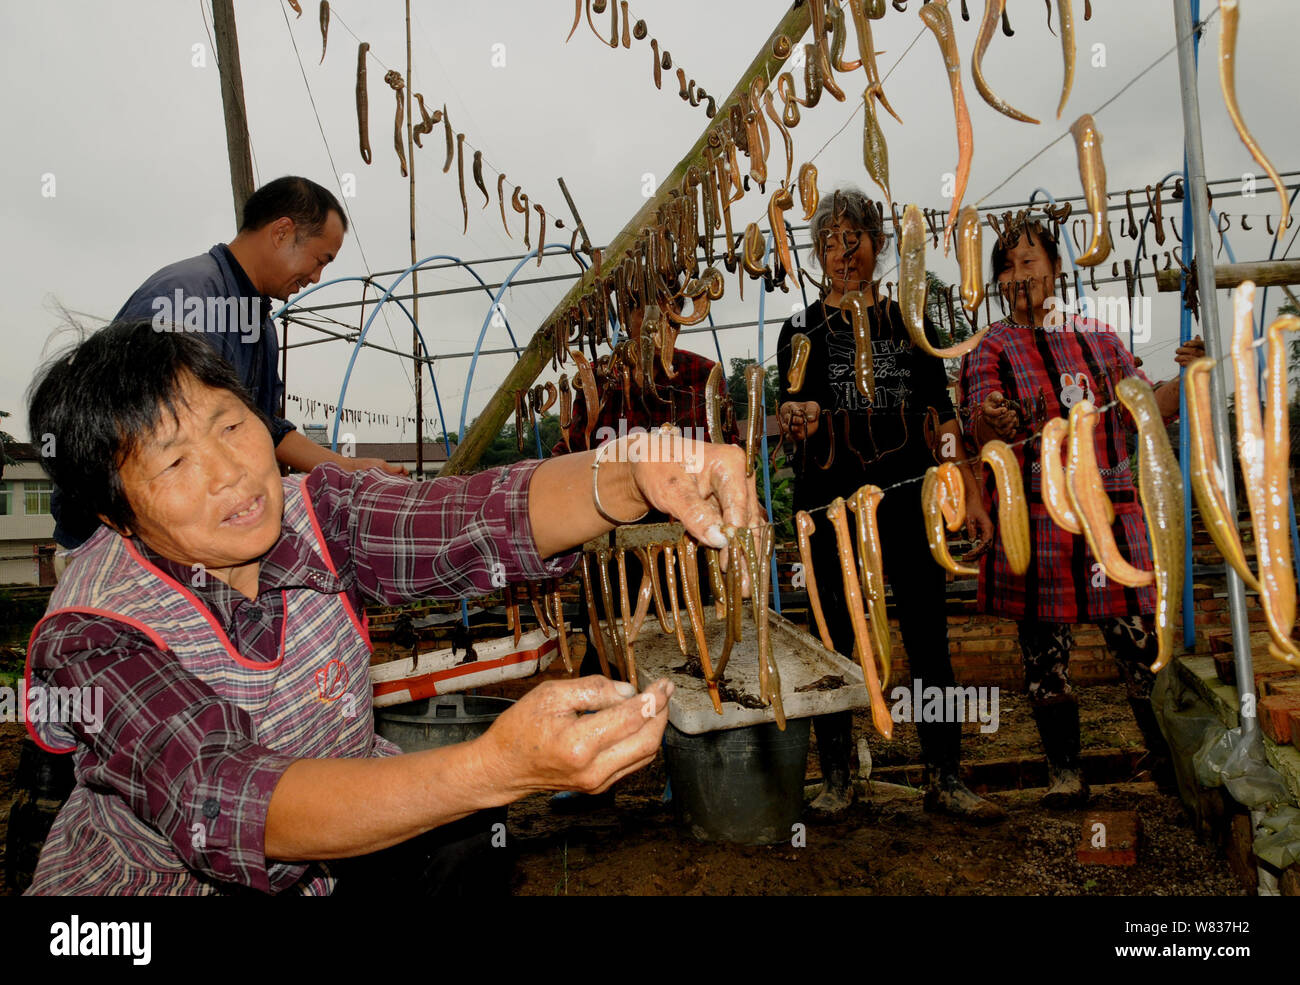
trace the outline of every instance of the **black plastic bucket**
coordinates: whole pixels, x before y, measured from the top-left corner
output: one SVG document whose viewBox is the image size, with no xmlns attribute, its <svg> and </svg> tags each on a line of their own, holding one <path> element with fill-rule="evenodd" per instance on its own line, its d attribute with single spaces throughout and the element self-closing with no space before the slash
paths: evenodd
<svg viewBox="0 0 1300 985">
<path fill-rule="evenodd" d="M 669 724 L 665 734 L 664 754 L 675 808 L 679 818 L 699 840 L 756 845 L 788 841 L 802 813 L 806 761 L 809 743 L 810 718 L 788 720 L 783 732 L 774 723 L 689 735 Z"/>
<path fill-rule="evenodd" d="M 510 699 L 454 694 L 433 697 L 374 711 L 377 731 L 407 752 L 430 749 L 472 740 L 485 732 L 500 714 L 513 703 Z"/>
<path fill-rule="evenodd" d="M 513 846 L 506 833 L 507 807 L 500 807 L 475 813 L 406 842 L 356 861 L 350 876 L 340 876 L 338 894 L 383 898 L 414 895 L 465 898 L 499 897 L 509 894 L 514 862 Z M 466 742 L 481 736 L 513 702 L 508 699 L 457 694 L 429 698 L 375 711 L 376 731 L 409 753 Z"/>
</svg>

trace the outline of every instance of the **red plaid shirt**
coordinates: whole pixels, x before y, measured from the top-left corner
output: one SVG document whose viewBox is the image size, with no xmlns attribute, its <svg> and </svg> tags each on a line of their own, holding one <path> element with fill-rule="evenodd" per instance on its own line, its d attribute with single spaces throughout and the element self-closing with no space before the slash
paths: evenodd
<svg viewBox="0 0 1300 985">
<path fill-rule="evenodd" d="M 346 592 L 356 610 L 365 601 L 393 604 L 424 598 L 487 594 L 495 573 L 514 581 L 556 577 L 571 569 L 575 555 L 543 560 L 537 553 L 528 512 L 528 487 L 538 462 L 532 461 L 480 473 L 416 482 L 373 471 L 349 473 L 328 462 L 314 469 L 305 484 L 338 575 L 331 572 L 306 540 L 287 527 L 261 564 L 257 597 L 250 600 L 213 577 L 199 583 L 190 567 L 172 562 L 134 541 L 144 557 L 194 592 L 245 659 L 272 664 L 277 660 L 284 618 L 282 589 L 304 587 L 327 595 Z M 33 678 L 56 688 L 102 687 L 107 717 L 130 720 L 132 734 L 151 738 L 126 748 L 104 748 L 104 739 L 119 730 L 110 723 L 94 735 L 74 723 L 78 743 L 92 750 L 96 780 L 127 801 L 138 818 L 151 819 L 191 866 L 195 864 L 183 813 L 159 814 L 157 808 L 198 758 L 241 775 L 246 782 L 223 785 L 225 801 L 214 806 L 223 816 L 237 818 L 228 868 L 249 874 L 249 884 L 279 891 L 305 868 L 277 866 L 278 880 L 264 856 L 265 807 L 280 776 L 292 760 L 258 743 L 255 725 L 242 709 L 220 698 L 207 683 L 181 669 L 177 660 L 138 629 L 110 619 L 62 612 L 40 625 L 27 654 Z M 266 793 L 260 804 L 239 803 L 238 791 L 252 786 Z"/>
<path fill-rule="evenodd" d="M 978 347 L 963 359 L 958 397 L 968 434 L 979 405 L 993 390 L 1018 403 L 1022 425 L 1013 442 L 1038 434 L 1047 419 L 1068 416 L 1069 407 L 1084 398 L 1100 407 L 1115 400 L 1114 384 L 1129 375 L 1145 378 L 1112 328 L 1092 319 L 1072 318 L 1062 330 L 1050 331 L 998 321 Z M 1051 521 L 1041 498 L 1040 443 L 1036 437 L 1015 447 L 1029 508 L 1033 552 L 1029 570 L 1021 577 L 1011 571 L 999 538 L 980 563 L 979 602 L 982 610 L 1008 618 L 1070 624 L 1154 612 L 1155 588 L 1131 589 L 1105 577 L 1082 535 L 1072 535 Z M 1130 414 L 1120 405 L 1103 414 L 1095 435 L 1097 463 L 1116 514 L 1113 533 L 1122 556 L 1137 568 L 1152 568 L 1145 522 L 1129 464 L 1128 440 L 1134 428 Z M 990 473 L 986 489 L 996 508 L 996 493 Z"/>
<path fill-rule="evenodd" d="M 655 384 L 660 400 L 645 390 L 632 389 L 631 402 L 626 401 L 621 387 L 606 385 L 602 393 L 603 405 L 592 432 L 592 448 L 619 437 L 638 427 L 646 430 L 671 423 L 681 428 L 685 436 L 707 441 L 706 402 L 708 377 L 715 363 L 690 351 L 677 349 L 672 366 L 677 376 L 669 380 L 657 358 Z M 584 395 L 574 401 L 568 436 L 561 437 L 552 450 L 553 456 L 588 449 L 586 438 L 587 409 Z M 725 438 L 730 443 L 741 443 L 737 431 L 733 426 Z M 719 392 L 725 401 L 726 387 L 720 383 Z"/>
</svg>

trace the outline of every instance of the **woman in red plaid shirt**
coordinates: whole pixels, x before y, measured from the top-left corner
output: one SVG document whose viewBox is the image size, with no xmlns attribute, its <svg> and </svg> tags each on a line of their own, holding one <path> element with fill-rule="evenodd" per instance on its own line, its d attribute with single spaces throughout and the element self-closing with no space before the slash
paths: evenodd
<svg viewBox="0 0 1300 985">
<path fill-rule="evenodd" d="M 1020 221 L 1007 228 L 992 252 L 993 273 L 1012 309 L 1011 317 L 993 324 L 983 342 L 962 363 L 959 398 L 967 430 L 979 447 L 996 437 L 1014 444 L 1029 505 L 1033 552 L 1029 569 L 1020 577 L 1011 571 L 999 538 L 981 561 L 979 600 L 980 610 L 1016 620 L 1028 691 L 1049 764 L 1048 807 L 1085 804 L 1089 793 L 1079 763 L 1080 735 L 1078 707 L 1068 675 L 1072 623 L 1097 623 L 1123 677 L 1134 714 L 1157 761 L 1166 747 L 1151 709 L 1154 588 L 1130 589 L 1107 578 L 1081 535 L 1072 535 L 1050 520 L 1041 498 L 1038 433 L 1049 418 L 1068 416 L 1070 406 L 1085 399 L 1100 407 L 1115 401 L 1114 385 L 1126 376 L 1144 376 L 1112 327 L 1091 319 L 1061 314 L 1053 289 L 1062 271 L 1057 245 L 1037 221 Z M 1129 464 L 1128 443 L 1134 425 L 1126 411 L 1118 407 L 1103 414 L 1096 432 L 1096 455 L 1104 486 L 1115 510 L 1114 537 L 1122 555 L 1139 569 L 1152 567 L 1146 529 Z M 1156 388 L 1157 402 L 1167 421 L 1178 414 L 1179 381 L 1175 379 Z M 1184 366 L 1204 353 L 1199 337 L 1176 349 L 1176 363 Z M 987 488 L 997 505 L 991 478 Z"/>
</svg>

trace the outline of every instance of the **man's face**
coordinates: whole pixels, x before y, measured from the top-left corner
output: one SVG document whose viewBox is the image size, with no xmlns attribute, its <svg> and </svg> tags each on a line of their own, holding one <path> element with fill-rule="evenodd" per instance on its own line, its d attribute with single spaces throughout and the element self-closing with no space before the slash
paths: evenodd
<svg viewBox="0 0 1300 985">
<path fill-rule="evenodd" d="M 865 289 L 873 281 L 876 258 L 876 252 L 871 237 L 854 226 L 844 218 L 826 224 L 821 231 L 820 257 L 823 269 L 834 290 L 840 294 Z"/>
<path fill-rule="evenodd" d="M 303 289 L 318 282 L 326 265 L 333 261 L 341 248 L 344 235 L 341 218 L 337 212 L 331 211 L 319 235 L 299 240 L 299 229 L 288 219 L 277 220 L 272 230 L 273 260 L 265 278 L 267 282 L 264 291 L 268 296 L 281 300 L 286 300 Z"/>
<path fill-rule="evenodd" d="M 120 467 L 120 478 L 136 519 L 131 530 L 157 553 L 185 565 L 201 564 L 214 576 L 229 582 L 242 566 L 254 564 L 273 546 L 280 534 L 283 506 L 283 492 L 271 437 L 263 422 L 230 391 L 210 388 L 186 376 L 181 387 L 176 421 L 164 409 L 154 433 L 133 450 Z"/>
</svg>

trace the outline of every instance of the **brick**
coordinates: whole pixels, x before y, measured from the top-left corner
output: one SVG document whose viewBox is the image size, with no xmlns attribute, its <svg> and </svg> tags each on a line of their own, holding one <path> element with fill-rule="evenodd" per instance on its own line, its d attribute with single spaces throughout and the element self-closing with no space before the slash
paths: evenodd
<svg viewBox="0 0 1300 985">
<path fill-rule="evenodd" d="M 1284 870 L 1279 881 L 1280 895 L 1295 897 L 1300 896 L 1300 864 L 1294 864 Z"/>
<path fill-rule="evenodd" d="M 1136 864 L 1140 835 L 1140 819 L 1134 811 L 1116 812 L 1089 811 L 1083 821 L 1077 853 L 1078 861 L 1082 864 L 1091 864 L 1115 866 L 1131 866 Z"/>
<path fill-rule="evenodd" d="M 1214 594 L 1214 590 L 1212 586 L 1200 583 L 1193 584 L 1192 595 L 1194 600 L 1200 600 L 1212 598 Z"/>
<path fill-rule="evenodd" d="M 1264 682 L 1266 694 L 1300 694 L 1300 674 L 1296 674 L 1290 677 L 1281 676 L 1266 678 Z"/>
<path fill-rule="evenodd" d="M 1291 716 L 1293 712 L 1300 712 L 1300 697 L 1280 695 L 1273 695 L 1262 698 L 1258 703 L 1260 723 L 1265 733 L 1276 742 L 1286 746 L 1292 742 Z"/>
</svg>

